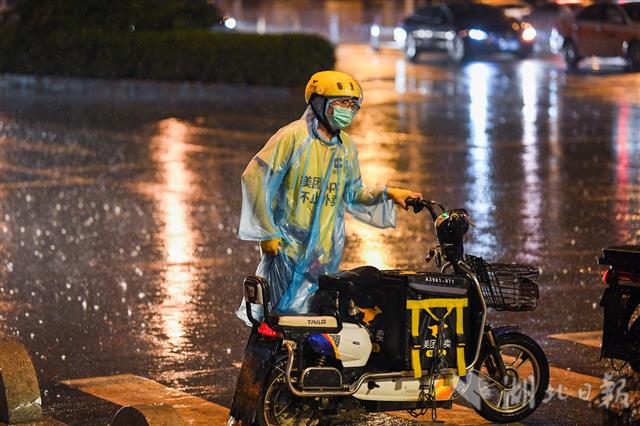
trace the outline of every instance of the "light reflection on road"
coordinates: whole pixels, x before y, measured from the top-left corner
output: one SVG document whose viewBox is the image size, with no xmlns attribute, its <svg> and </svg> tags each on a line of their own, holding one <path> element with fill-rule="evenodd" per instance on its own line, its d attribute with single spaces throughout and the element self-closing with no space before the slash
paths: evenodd
<svg viewBox="0 0 640 426">
<path fill-rule="evenodd" d="M 494 198 L 491 178 L 493 150 L 488 135 L 489 120 L 493 118 L 489 114 L 489 98 L 492 87 L 490 83 L 495 73 L 494 66 L 481 62 L 468 65 L 465 69 L 465 74 L 468 80 L 468 94 L 469 98 L 468 117 L 470 128 L 469 147 L 467 151 L 468 173 L 471 180 L 468 192 L 468 207 L 472 219 L 478 227 L 476 234 L 475 243 L 482 245 L 484 251 L 490 250 L 496 247 L 496 236 L 486 231 L 493 227 Z"/>
<path fill-rule="evenodd" d="M 193 290 L 193 278 L 191 270 L 193 259 L 194 241 L 188 201 L 195 181 L 192 171 L 186 166 L 188 126 L 177 119 L 167 119 L 158 123 L 157 133 L 151 141 L 151 160 L 157 164 L 161 175 L 161 186 L 157 192 L 156 197 L 163 219 L 159 233 L 159 239 L 164 245 L 166 269 L 161 283 L 164 299 L 157 309 L 163 323 L 169 349 L 179 349 L 184 343 L 186 313 L 190 310 L 187 306 L 192 302 Z"/>
<path fill-rule="evenodd" d="M 369 265 L 374 266 L 380 269 L 390 269 L 395 268 L 398 264 L 399 260 L 390 246 L 383 243 L 383 237 L 380 231 L 365 224 L 359 223 L 355 220 L 350 220 L 348 224 L 349 234 L 350 241 L 357 244 L 357 254 L 352 263 L 354 267 L 364 265 Z"/>
<path fill-rule="evenodd" d="M 621 103 L 617 109 L 617 122 L 612 137 L 616 140 L 615 151 L 616 156 L 615 177 L 616 186 L 615 209 L 616 216 L 615 220 L 620 238 L 629 238 L 625 215 L 636 213 L 630 210 L 631 205 L 630 182 L 629 158 L 631 149 L 629 141 L 630 108 L 628 103 Z M 637 241 L 638 239 L 638 233 L 632 237 Z"/>
<path fill-rule="evenodd" d="M 540 213 L 543 201 L 541 192 L 539 175 L 540 163 L 539 149 L 543 141 L 539 140 L 537 123 L 538 111 L 538 83 L 539 79 L 538 68 L 534 62 L 526 61 L 520 65 L 519 70 L 521 82 L 522 106 L 522 136 L 523 151 L 521 158 L 522 168 L 524 175 L 522 198 L 523 230 L 526 234 L 524 244 L 524 254 L 537 252 L 540 248 Z"/>
</svg>

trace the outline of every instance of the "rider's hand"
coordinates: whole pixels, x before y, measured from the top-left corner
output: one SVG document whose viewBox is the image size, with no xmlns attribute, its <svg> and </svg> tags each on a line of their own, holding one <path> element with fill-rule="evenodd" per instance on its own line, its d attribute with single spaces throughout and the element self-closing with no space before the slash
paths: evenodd
<svg viewBox="0 0 640 426">
<path fill-rule="evenodd" d="M 405 210 L 409 210 L 405 202 L 407 198 L 416 198 L 420 200 L 423 198 L 421 193 L 416 192 L 400 188 L 387 188 L 387 193 L 394 202 L 396 204 L 403 208 Z"/>
<path fill-rule="evenodd" d="M 276 256 L 278 253 L 281 247 L 280 246 L 281 240 L 282 239 L 279 238 L 272 240 L 266 240 L 260 241 L 260 247 L 263 253 L 264 253 L 271 256 Z"/>
</svg>

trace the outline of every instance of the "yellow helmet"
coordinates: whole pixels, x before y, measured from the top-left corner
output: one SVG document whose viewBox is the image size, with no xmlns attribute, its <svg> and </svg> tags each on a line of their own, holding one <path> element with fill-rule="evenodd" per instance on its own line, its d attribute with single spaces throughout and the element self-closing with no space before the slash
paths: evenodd
<svg viewBox="0 0 640 426">
<path fill-rule="evenodd" d="M 305 93 L 305 100 L 308 104 L 313 94 L 317 94 L 326 97 L 348 97 L 355 98 L 362 101 L 363 95 L 362 89 L 359 83 L 350 75 L 339 71 L 321 71 L 314 74 L 309 80 L 306 86 Z"/>
</svg>

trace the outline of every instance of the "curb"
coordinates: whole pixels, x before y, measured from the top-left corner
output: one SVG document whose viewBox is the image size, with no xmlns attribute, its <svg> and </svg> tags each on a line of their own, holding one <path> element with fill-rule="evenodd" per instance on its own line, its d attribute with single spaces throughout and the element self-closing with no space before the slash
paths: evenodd
<svg viewBox="0 0 640 426">
<path fill-rule="evenodd" d="M 234 85 L 185 81 L 178 82 L 168 81 L 138 80 L 110 80 L 83 78 L 26 75 L 21 74 L 0 74 L 0 94 L 6 90 L 22 90 L 52 95 L 60 94 L 104 100 L 115 100 L 147 102 L 160 101 L 202 101 L 232 103 L 253 102 L 262 100 L 281 101 L 289 101 L 297 99 L 302 89 L 298 88 L 262 86 Z"/>
</svg>

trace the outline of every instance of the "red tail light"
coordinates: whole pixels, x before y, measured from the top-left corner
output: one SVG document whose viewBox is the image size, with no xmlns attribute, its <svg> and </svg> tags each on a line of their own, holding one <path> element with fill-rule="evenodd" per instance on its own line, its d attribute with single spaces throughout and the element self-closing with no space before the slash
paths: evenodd
<svg viewBox="0 0 640 426">
<path fill-rule="evenodd" d="M 274 330 L 265 323 L 264 322 L 259 326 L 258 331 L 258 333 L 264 336 L 269 337 L 279 338 L 283 336 L 279 333 Z"/>
<path fill-rule="evenodd" d="M 607 279 L 609 274 L 611 270 L 612 269 L 607 269 L 603 271 L 602 276 L 602 282 L 606 285 L 608 285 L 608 283 Z"/>
</svg>

